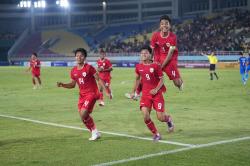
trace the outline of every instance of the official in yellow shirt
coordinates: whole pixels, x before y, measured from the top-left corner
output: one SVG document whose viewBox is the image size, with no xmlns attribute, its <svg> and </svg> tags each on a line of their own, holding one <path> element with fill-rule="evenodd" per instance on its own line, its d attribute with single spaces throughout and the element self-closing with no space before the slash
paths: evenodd
<svg viewBox="0 0 250 166">
<path fill-rule="evenodd" d="M 213 76 L 214 74 L 217 80 L 219 79 L 219 78 L 216 72 L 215 72 L 217 61 L 218 63 L 218 60 L 214 53 L 214 51 L 213 53 L 212 51 L 210 55 L 207 55 L 203 53 L 201 53 L 201 55 L 206 56 L 207 56 L 208 59 L 210 64 L 209 70 L 210 72 L 210 80 L 213 80 Z"/>
</svg>

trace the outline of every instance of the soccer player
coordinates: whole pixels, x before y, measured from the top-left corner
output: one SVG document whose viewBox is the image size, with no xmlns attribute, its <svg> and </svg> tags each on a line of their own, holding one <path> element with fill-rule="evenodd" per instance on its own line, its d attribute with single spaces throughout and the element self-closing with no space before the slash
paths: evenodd
<svg viewBox="0 0 250 166">
<path fill-rule="evenodd" d="M 240 65 L 240 71 L 242 83 L 245 85 L 246 83 L 246 77 L 245 76 L 247 68 L 247 59 L 244 55 L 243 52 L 240 52 L 240 57 L 238 61 L 238 62 Z"/>
<path fill-rule="evenodd" d="M 97 71 L 99 72 L 99 76 L 101 80 L 102 80 L 105 87 L 106 92 L 110 99 L 114 98 L 113 97 L 110 86 L 111 80 L 111 71 L 113 70 L 112 65 L 109 59 L 106 58 L 106 54 L 104 50 L 102 48 L 100 51 L 100 57 L 97 61 Z M 99 86 L 100 92 L 100 101 L 99 105 L 102 106 L 104 106 L 104 103 L 103 90 L 102 86 Z"/>
<path fill-rule="evenodd" d="M 100 96 L 97 84 L 96 82 L 100 82 L 100 86 L 102 83 L 99 78 L 99 76 L 94 67 L 85 62 L 87 55 L 87 51 L 83 48 L 79 48 L 75 50 L 75 56 L 77 64 L 77 66 L 73 67 L 71 71 L 71 81 L 72 82 L 68 83 L 57 82 L 57 86 L 69 89 L 74 88 L 77 83 L 78 86 L 80 91 L 79 94 L 78 108 L 79 114 L 83 123 L 85 124 L 86 128 L 88 128 L 92 135 L 89 139 L 90 141 L 97 140 L 101 136 L 97 129 L 93 119 L 90 114 L 92 113 L 92 112 L 97 99 L 98 100 Z"/>
<path fill-rule="evenodd" d="M 153 48 L 154 62 L 160 63 L 161 65 L 162 70 L 166 73 L 170 80 L 173 80 L 174 85 L 180 89 L 178 90 L 183 90 L 183 81 L 180 75 L 177 64 L 178 62 L 178 54 L 177 43 L 177 39 L 176 35 L 172 32 L 171 31 L 171 20 L 167 15 L 163 15 L 160 19 L 160 24 L 159 29 L 161 30 L 156 32 L 152 35 L 151 44 L 150 43 L 152 50 Z"/>
<path fill-rule="evenodd" d="M 215 73 L 216 67 L 216 63 L 217 65 L 218 60 L 214 53 L 215 52 L 211 52 L 211 54 L 209 55 L 207 55 L 203 53 L 201 53 L 201 55 L 206 56 L 207 56 L 208 59 L 210 64 L 209 70 L 210 72 L 210 80 L 213 80 L 213 73 L 218 81 L 219 78 L 216 72 Z"/>
<path fill-rule="evenodd" d="M 41 62 L 40 61 L 37 57 L 37 53 L 33 52 L 35 53 L 32 53 L 30 61 L 30 66 L 27 70 L 27 72 L 31 70 L 32 77 L 33 89 L 41 88 L 41 84 L 42 84 L 41 80 L 40 75 Z M 36 80 L 37 78 L 37 82 L 36 84 Z"/>
<path fill-rule="evenodd" d="M 153 141 L 157 141 L 161 139 L 161 137 L 158 131 L 150 117 L 150 115 L 152 107 L 156 110 L 157 117 L 159 121 L 164 122 L 168 125 L 168 129 L 171 133 L 174 129 L 174 125 L 172 120 L 170 116 L 165 113 L 163 93 L 167 90 L 166 89 L 163 83 L 163 74 L 160 65 L 151 61 L 151 57 L 152 49 L 149 47 L 143 47 L 142 49 L 141 47 L 140 55 L 142 63 L 136 65 L 135 72 L 136 76 L 134 86 L 131 94 L 132 98 L 138 86 L 141 80 L 142 84 L 143 84 L 142 89 L 142 96 L 140 102 L 140 108 L 143 114 L 145 123 L 153 135 Z"/>
</svg>

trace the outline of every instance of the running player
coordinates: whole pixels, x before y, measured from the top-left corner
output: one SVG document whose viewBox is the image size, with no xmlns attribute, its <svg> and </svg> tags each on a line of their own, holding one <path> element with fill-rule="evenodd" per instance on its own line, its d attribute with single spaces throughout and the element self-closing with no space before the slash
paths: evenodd
<svg viewBox="0 0 250 166">
<path fill-rule="evenodd" d="M 92 135 L 89 139 L 90 141 L 97 140 L 101 136 L 97 129 L 93 119 L 90 114 L 92 113 L 92 112 L 97 99 L 98 100 L 100 96 L 97 84 L 96 82 L 98 82 L 103 86 L 101 80 L 100 82 L 99 76 L 94 67 L 85 62 L 87 55 L 87 54 L 86 50 L 82 48 L 78 48 L 75 52 L 75 56 L 77 64 L 77 66 L 73 67 L 71 71 L 71 81 L 72 82 L 68 83 L 57 82 L 57 86 L 69 89 L 74 88 L 77 83 L 79 87 L 79 95 L 78 108 L 79 114 L 83 123 L 85 124 L 86 128 L 88 128 Z"/>
<path fill-rule="evenodd" d="M 245 76 L 247 68 L 247 59 L 244 55 L 243 52 L 240 52 L 240 57 L 238 61 L 238 62 L 240 66 L 240 69 L 241 79 L 244 86 L 246 84 L 246 80 Z"/>
</svg>

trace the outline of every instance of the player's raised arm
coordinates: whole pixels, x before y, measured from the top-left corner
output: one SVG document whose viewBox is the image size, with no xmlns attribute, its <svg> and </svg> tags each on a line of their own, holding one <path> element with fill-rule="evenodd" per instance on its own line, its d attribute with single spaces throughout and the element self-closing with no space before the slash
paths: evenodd
<svg viewBox="0 0 250 166">
<path fill-rule="evenodd" d="M 176 46 L 170 46 L 167 56 L 162 64 L 162 66 L 160 67 L 164 68 L 168 63 L 172 57 L 173 54 L 176 48 Z"/>
<path fill-rule="evenodd" d="M 57 82 L 57 86 L 60 87 L 66 88 L 69 89 L 75 88 L 76 82 L 77 81 L 73 80 L 69 83 L 67 83 Z"/>
</svg>

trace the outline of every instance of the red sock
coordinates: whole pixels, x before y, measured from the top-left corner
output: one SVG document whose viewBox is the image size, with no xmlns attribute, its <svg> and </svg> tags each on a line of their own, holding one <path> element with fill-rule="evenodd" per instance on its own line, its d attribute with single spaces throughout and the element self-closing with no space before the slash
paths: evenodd
<svg viewBox="0 0 250 166">
<path fill-rule="evenodd" d="M 103 100 L 103 94 L 104 93 L 100 92 L 100 100 Z"/>
<path fill-rule="evenodd" d="M 144 121 L 148 128 L 150 130 L 152 134 L 157 134 L 158 133 L 156 128 L 153 122 L 153 120 L 152 122 L 150 118 L 149 120 L 146 120 Z"/>
<path fill-rule="evenodd" d="M 84 123 L 87 128 L 91 131 L 95 129 L 96 129 L 96 127 L 92 117 L 89 115 L 88 118 L 87 117 L 85 121 L 84 119 Z"/>
</svg>

